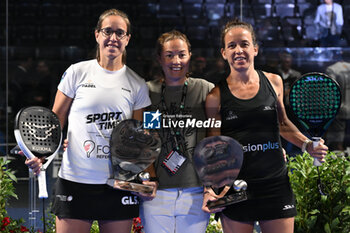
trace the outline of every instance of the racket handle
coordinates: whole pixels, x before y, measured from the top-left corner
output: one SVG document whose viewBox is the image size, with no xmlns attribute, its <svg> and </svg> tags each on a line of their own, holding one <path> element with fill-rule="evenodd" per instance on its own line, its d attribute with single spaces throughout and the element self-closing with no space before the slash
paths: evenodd
<svg viewBox="0 0 350 233">
<path fill-rule="evenodd" d="M 48 194 L 46 184 L 46 172 L 45 170 L 41 170 L 39 174 L 38 175 L 38 179 L 39 193 L 38 197 L 41 198 L 48 198 Z"/>
<path fill-rule="evenodd" d="M 320 139 L 321 141 L 321 137 L 312 137 L 313 145 L 314 148 L 318 146 L 319 144 Z M 318 159 L 314 158 L 313 165 L 318 167 L 322 165 L 322 164 Z"/>
</svg>

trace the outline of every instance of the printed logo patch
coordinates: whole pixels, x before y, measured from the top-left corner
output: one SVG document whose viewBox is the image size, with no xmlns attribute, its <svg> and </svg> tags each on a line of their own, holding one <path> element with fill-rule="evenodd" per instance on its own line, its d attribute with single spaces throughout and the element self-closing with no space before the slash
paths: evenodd
<svg viewBox="0 0 350 233">
<path fill-rule="evenodd" d="M 87 158 L 90 158 L 91 154 L 95 147 L 95 143 L 91 140 L 86 140 L 83 144 L 83 145 L 85 152 L 86 150 Z"/>
<path fill-rule="evenodd" d="M 90 80 L 88 80 L 88 82 L 82 84 L 82 87 L 87 88 L 96 88 L 95 84 Z"/>
<path fill-rule="evenodd" d="M 124 91 L 126 91 L 130 93 L 131 93 L 131 90 L 127 89 L 122 87 L 121 89 Z"/>
<path fill-rule="evenodd" d="M 67 73 L 68 72 L 64 72 L 64 74 L 62 76 L 60 81 L 62 81 L 66 75 Z"/>
<path fill-rule="evenodd" d="M 294 205 L 285 205 L 283 209 L 284 210 L 292 209 L 295 208 Z"/>
<path fill-rule="evenodd" d="M 139 204 L 139 202 L 137 196 L 125 196 L 121 199 L 121 203 L 124 205 L 135 205 Z"/>
<path fill-rule="evenodd" d="M 274 107 L 270 106 L 265 106 L 263 110 L 264 111 L 274 110 Z"/>
<path fill-rule="evenodd" d="M 239 117 L 231 111 L 229 111 L 226 117 L 226 120 L 231 120 L 236 119 Z"/>
</svg>

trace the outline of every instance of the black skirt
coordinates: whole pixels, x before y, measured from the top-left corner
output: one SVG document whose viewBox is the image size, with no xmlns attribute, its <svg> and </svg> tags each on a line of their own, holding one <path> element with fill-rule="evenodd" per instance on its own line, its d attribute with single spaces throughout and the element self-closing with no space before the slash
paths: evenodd
<svg viewBox="0 0 350 233">
<path fill-rule="evenodd" d="M 81 219 L 88 220 L 122 220 L 131 219 L 139 215 L 139 198 L 129 192 L 115 189 L 105 184 L 86 184 L 78 183 L 58 178 L 55 187 L 53 198 L 52 213 L 61 218 Z"/>
<path fill-rule="evenodd" d="M 247 182 L 248 186 L 247 190 L 248 200 L 233 204 L 225 208 L 222 213 L 229 218 L 236 221 L 250 221 L 269 220 L 293 217 L 297 215 L 296 209 L 295 198 L 291 188 L 288 175 L 285 176 L 257 182 Z"/>
</svg>

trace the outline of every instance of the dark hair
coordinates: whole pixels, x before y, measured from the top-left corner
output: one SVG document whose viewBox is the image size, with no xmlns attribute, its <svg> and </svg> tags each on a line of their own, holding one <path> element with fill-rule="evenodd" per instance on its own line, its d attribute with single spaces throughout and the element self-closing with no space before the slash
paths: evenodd
<svg viewBox="0 0 350 233">
<path fill-rule="evenodd" d="M 255 33 L 253 28 L 251 24 L 241 21 L 240 20 L 236 18 L 236 19 L 231 20 L 228 22 L 226 24 L 224 28 L 221 33 L 221 38 L 222 48 L 225 48 L 225 37 L 229 30 L 236 27 L 243 28 L 247 30 L 251 33 L 252 39 L 254 46 L 258 45 L 257 44 L 256 34 Z"/>
<path fill-rule="evenodd" d="M 188 47 L 189 53 L 191 53 L 191 45 L 186 35 L 176 30 L 171 30 L 173 31 L 166 32 L 160 35 L 157 40 L 155 50 L 156 56 L 159 56 L 160 58 L 163 49 L 164 43 L 165 43 L 172 40 L 178 39 L 182 40 L 186 43 Z M 159 74 L 164 77 L 164 73 L 160 66 L 159 65 L 160 74 L 159 72 L 156 74 Z M 187 73 L 186 76 L 189 76 L 190 74 L 191 73 Z M 159 64 L 158 61 L 156 64 L 160 65 Z"/>
<path fill-rule="evenodd" d="M 170 40 L 179 39 L 183 40 L 187 44 L 189 52 L 191 52 L 191 45 L 186 35 L 176 30 L 171 30 L 173 31 L 163 33 L 157 40 L 156 45 L 156 51 L 155 51 L 158 56 L 160 56 L 163 49 L 164 43 L 170 41 Z"/>
<path fill-rule="evenodd" d="M 103 20 L 109 16 L 119 16 L 123 18 L 127 26 L 127 30 L 126 34 L 129 35 L 131 34 L 131 24 L 127 14 L 119 10 L 115 9 L 111 9 L 104 11 L 99 17 L 99 19 L 95 28 L 96 31 L 98 31 L 101 29 Z M 99 46 L 97 43 L 96 50 L 96 58 L 99 62 L 100 58 Z M 126 61 L 126 50 L 124 50 L 122 57 L 122 61 L 125 65 Z"/>
</svg>

